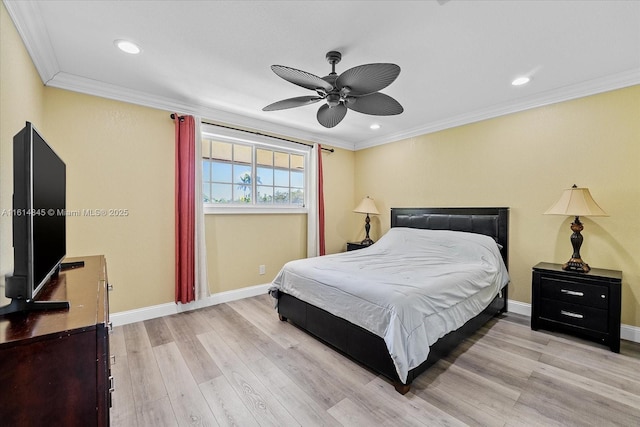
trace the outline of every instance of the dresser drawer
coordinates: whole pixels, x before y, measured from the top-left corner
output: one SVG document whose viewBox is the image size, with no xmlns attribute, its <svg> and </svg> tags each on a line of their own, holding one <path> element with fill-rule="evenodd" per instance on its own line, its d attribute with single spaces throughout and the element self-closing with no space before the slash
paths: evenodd
<svg viewBox="0 0 640 427">
<path fill-rule="evenodd" d="M 546 299 L 540 299 L 540 317 L 570 325 L 576 326 L 595 331 L 607 333 L 608 329 L 608 311 L 601 309 L 554 300 Z"/>
<path fill-rule="evenodd" d="M 604 309 L 608 309 L 609 299 L 609 290 L 607 286 L 593 284 L 581 283 L 574 281 L 561 279 L 549 276 L 543 276 L 540 283 L 540 297 L 543 298 L 556 300 L 575 304 Z"/>
</svg>

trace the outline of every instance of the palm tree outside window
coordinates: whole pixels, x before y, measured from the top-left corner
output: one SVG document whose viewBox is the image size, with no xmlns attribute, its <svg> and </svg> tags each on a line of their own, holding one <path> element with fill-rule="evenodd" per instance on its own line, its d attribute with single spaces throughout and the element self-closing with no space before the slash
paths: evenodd
<svg viewBox="0 0 640 427">
<path fill-rule="evenodd" d="M 263 144 L 256 144 L 221 141 L 203 135 L 202 144 L 203 178 L 203 204 L 213 206 L 256 206 L 305 207 L 306 175 L 305 177 L 306 153 L 299 150 L 288 150 L 282 147 L 270 147 Z"/>
</svg>

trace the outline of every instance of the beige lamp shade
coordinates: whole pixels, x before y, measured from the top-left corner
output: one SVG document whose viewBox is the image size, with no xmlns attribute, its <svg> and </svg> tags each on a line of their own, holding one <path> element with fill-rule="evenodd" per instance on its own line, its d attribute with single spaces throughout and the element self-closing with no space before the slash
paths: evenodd
<svg viewBox="0 0 640 427">
<path fill-rule="evenodd" d="M 375 242 L 369 237 L 370 225 L 370 219 L 369 215 L 379 215 L 379 211 L 377 209 L 373 200 L 366 195 L 359 204 L 354 210 L 355 213 L 359 213 L 366 214 L 365 225 L 365 229 L 366 235 L 365 239 L 361 243 L 361 245 L 369 246 Z"/>
<path fill-rule="evenodd" d="M 366 196 L 360 203 L 352 212 L 367 214 L 375 215 L 379 215 L 379 211 L 377 209 L 375 205 L 374 200 Z"/>
<path fill-rule="evenodd" d="M 550 208 L 544 214 L 574 216 L 575 218 L 571 225 L 572 234 L 570 239 L 573 249 L 573 253 L 569 261 L 561 266 L 565 270 L 588 273 L 591 269 L 587 263 L 583 261 L 580 254 L 580 250 L 583 240 L 581 233 L 584 227 L 579 218 L 581 216 L 608 216 L 593 199 L 588 188 L 580 188 L 575 185 L 572 188 L 564 190 L 559 200 Z"/>
<path fill-rule="evenodd" d="M 575 216 L 608 216 L 599 205 L 595 202 L 590 193 L 588 188 L 579 188 L 574 185 L 574 187 L 564 190 L 559 200 L 543 214 Z"/>
</svg>

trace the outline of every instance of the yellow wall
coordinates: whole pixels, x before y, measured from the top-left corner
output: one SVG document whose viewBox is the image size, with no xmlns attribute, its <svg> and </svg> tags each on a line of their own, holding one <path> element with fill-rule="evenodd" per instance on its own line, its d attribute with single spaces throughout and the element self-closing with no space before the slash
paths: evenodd
<svg viewBox="0 0 640 427">
<path fill-rule="evenodd" d="M 306 251 L 306 215 L 302 214 L 263 215 L 259 214 L 235 215 L 210 215 L 205 215 L 206 241 L 208 260 L 207 266 L 210 291 L 214 293 L 270 282 L 283 264 L 292 259 L 304 258 Z M 266 265 L 265 275 L 259 275 L 259 265 Z"/>
<path fill-rule="evenodd" d="M 169 302 L 174 299 L 174 173 L 175 165 L 174 126 L 168 112 L 47 87 L 45 99 L 45 137 L 67 165 L 67 211 L 77 211 L 79 216 L 67 216 L 67 255 L 72 256 L 103 254 L 107 257 L 109 278 L 115 289 L 110 295 L 111 308 L 114 312 Z M 127 210 L 114 212 L 115 216 L 91 216 L 92 211 Z"/>
<path fill-rule="evenodd" d="M 574 184 L 590 188 L 593 197 L 610 217 L 582 218 L 584 242 L 581 251 L 582 258 L 593 267 L 623 270 L 622 323 L 640 326 L 640 194 L 640 86 L 627 88 L 534 109 L 355 152 L 355 198 L 369 194 L 374 198 L 382 215 L 372 218 L 372 232 L 376 237 L 389 229 L 389 211 L 390 207 L 449 206 L 506 206 L 511 208 L 510 233 L 510 271 L 512 279 L 510 298 L 530 303 L 531 267 L 541 261 L 564 263 L 573 254 L 569 239 L 571 218 L 543 214 L 559 197 L 562 191 Z"/>
<path fill-rule="evenodd" d="M 354 192 L 355 170 L 355 152 L 335 148 L 335 153 L 323 153 L 324 188 L 325 208 L 325 225 L 326 247 L 327 254 L 346 251 L 346 242 L 351 241 L 355 231 L 359 226 L 360 215 L 351 212 L 355 206 L 354 201 L 357 196 Z"/>
<path fill-rule="evenodd" d="M 44 96 L 45 137 L 67 164 L 67 211 L 78 211 L 78 216 L 67 217 L 67 255 L 106 254 L 110 278 L 116 290 L 110 295 L 112 312 L 118 312 L 170 302 L 174 299 L 174 129 L 168 112 L 47 87 Z M 270 282 L 285 262 L 306 256 L 306 215 L 207 215 L 205 220 L 210 292 L 217 293 Z M 328 251 L 343 251 L 346 234 L 344 200 L 353 200 L 353 151 L 339 150 L 323 156 L 327 181 L 338 178 L 341 185 L 327 191 L 327 217 L 337 219 L 330 224 Z M 126 209 L 126 216 L 88 216 L 85 210 Z M 258 265 L 267 266 L 265 275 L 259 275 Z"/>
<path fill-rule="evenodd" d="M 596 200 L 611 216 L 604 218 L 583 218 L 585 242 L 581 254 L 592 266 L 623 270 L 623 323 L 640 326 L 640 225 L 636 212 L 640 211 L 640 100 L 640 87 L 636 86 L 480 122 L 356 152 L 344 150 L 324 154 L 327 253 L 343 252 L 346 241 L 362 240 L 364 218 L 351 210 L 366 195 L 373 197 L 382 215 L 372 218 L 371 237 L 376 240 L 388 229 L 390 206 L 509 206 L 511 210 L 510 267 L 513 299 L 529 303 L 531 266 L 540 261 L 565 262 L 571 254 L 569 239 L 571 218 L 541 215 L 572 184 L 589 187 Z M 11 209 L 11 182 L 12 136 L 31 120 L 66 162 L 68 170 L 68 209 L 128 209 L 127 217 L 68 217 L 68 255 L 104 254 L 108 257 L 110 278 L 117 290 L 111 294 L 111 311 L 116 312 L 173 301 L 174 268 L 173 208 L 174 162 L 173 125 L 168 112 L 51 88 L 44 88 L 3 5 L 0 10 L 0 208 Z M 285 261 L 306 256 L 305 215 L 209 215 L 205 218 L 210 288 L 213 293 L 269 282 Z M 0 280 L 12 270 L 11 218 L 0 217 Z M 258 265 L 267 265 L 266 275 L 258 275 Z"/>
<path fill-rule="evenodd" d="M 43 131 L 43 109 L 44 87 L 34 66 L 5 8 L 4 4 L 0 4 L 0 212 L 5 212 L 0 218 L 0 284 L 4 285 L 5 275 L 13 272 L 13 256 L 11 218 L 6 212 L 12 208 L 12 176 L 13 136 L 25 126 L 25 121 L 29 120 L 35 125 L 37 129 Z M 7 303 L 4 299 L 4 288 L 0 288 L 0 306 Z"/>
<path fill-rule="evenodd" d="M 112 312 L 134 309 L 174 301 L 174 140 L 173 125 L 168 112 L 47 87 L 43 101 L 45 117 L 41 132 L 67 165 L 67 210 L 79 214 L 67 217 L 67 255 L 106 254 L 110 278 L 116 290 L 110 295 Z M 270 282 L 285 262 L 306 256 L 306 215 L 206 215 L 205 221 L 210 291 L 216 293 Z M 343 251 L 348 234 L 348 209 L 353 198 L 353 152 L 337 149 L 335 153 L 323 154 L 327 183 L 339 182 L 326 191 L 328 252 Z M 127 210 L 124 216 L 92 216 L 87 213 L 100 210 Z M 258 265 L 266 265 L 266 275 L 259 275 Z M 10 221 L 2 221 L 10 229 Z"/>
<path fill-rule="evenodd" d="M 0 159 L 1 182 L 0 203 L 2 208 L 11 209 L 12 177 L 12 136 L 23 127 L 26 120 L 32 121 L 67 164 L 67 209 L 79 214 L 67 218 L 67 252 L 69 256 L 103 254 L 107 255 L 109 276 L 116 290 L 110 295 L 111 311 L 117 312 L 171 302 L 174 298 L 174 129 L 168 112 L 52 88 L 44 87 L 5 9 L 2 4 L 0 35 L 1 142 Z M 205 219 L 210 291 L 214 293 L 270 282 L 285 261 L 306 256 L 306 215 L 207 215 Z M 323 153 L 326 189 L 327 249 L 329 253 L 342 251 L 351 232 L 354 155 L 352 151 L 336 149 L 334 153 Z M 12 271 L 13 259 L 10 216 L 0 219 L 0 264 L 2 276 Z M 127 209 L 126 216 L 91 217 L 87 212 L 100 209 Z M 257 268 L 262 264 L 266 265 L 266 275 L 260 275 Z M 0 290 L 0 305 L 5 304 L 4 291 Z"/>
<path fill-rule="evenodd" d="M 246 215 L 206 215 L 205 220 L 209 286 L 212 293 L 238 289 L 243 287 L 271 282 L 282 266 L 288 261 L 305 257 L 307 249 L 306 228 L 306 214 L 248 214 Z M 353 180 L 354 152 L 336 148 L 333 153 L 323 152 L 323 161 L 325 190 L 326 244 L 327 253 L 334 253 L 344 251 L 346 242 L 352 233 L 350 212 L 353 198 Z M 265 265 L 266 269 L 264 276 L 259 274 L 259 265 Z"/>
</svg>

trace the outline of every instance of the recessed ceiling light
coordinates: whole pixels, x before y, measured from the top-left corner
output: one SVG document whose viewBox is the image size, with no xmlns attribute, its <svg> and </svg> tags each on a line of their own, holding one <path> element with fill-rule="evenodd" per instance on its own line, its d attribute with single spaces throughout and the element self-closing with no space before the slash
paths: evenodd
<svg viewBox="0 0 640 427">
<path fill-rule="evenodd" d="M 520 86 L 528 83 L 529 81 L 530 83 L 530 78 L 526 76 L 521 76 L 523 77 L 519 77 L 513 80 L 511 84 L 515 86 Z"/>
<path fill-rule="evenodd" d="M 115 40 L 114 43 L 118 48 L 124 52 L 131 54 L 138 54 L 141 52 L 141 48 L 133 42 L 125 40 Z"/>
<path fill-rule="evenodd" d="M 369 129 L 376 130 L 380 129 L 381 126 L 378 124 L 373 124 L 369 127 L 371 128 Z"/>
</svg>

